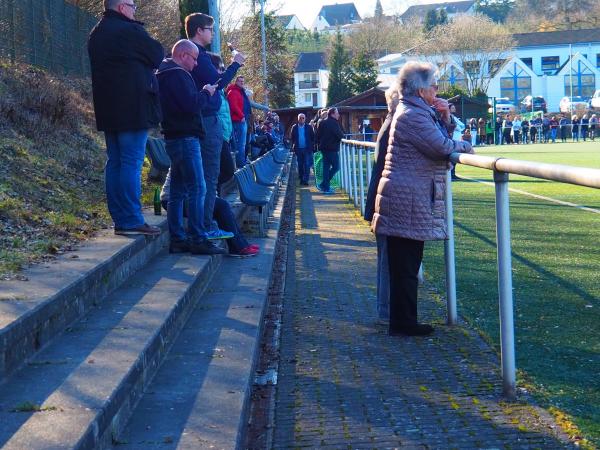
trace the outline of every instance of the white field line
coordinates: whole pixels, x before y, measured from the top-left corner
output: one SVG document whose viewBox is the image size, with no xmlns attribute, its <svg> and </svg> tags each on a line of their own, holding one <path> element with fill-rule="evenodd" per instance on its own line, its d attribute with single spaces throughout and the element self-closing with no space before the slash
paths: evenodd
<svg viewBox="0 0 600 450">
<path fill-rule="evenodd" d="M 549 197 L 539 195 L 520 190 L 519 189 L 509 188 L 509 191 L 513 192 L 554 203 L 559 204 L 565 206 L 574 207 L 574 208 L 598 214 L 600 214 L 600 210 L 579 205 L 569 202 L 563 201 Z M 494 186 L 493 182 L 484 181 L 477 179 L 461 176 L 460 178 L 465 180 L 474 181 L 487 185 Z"/>
</svg>

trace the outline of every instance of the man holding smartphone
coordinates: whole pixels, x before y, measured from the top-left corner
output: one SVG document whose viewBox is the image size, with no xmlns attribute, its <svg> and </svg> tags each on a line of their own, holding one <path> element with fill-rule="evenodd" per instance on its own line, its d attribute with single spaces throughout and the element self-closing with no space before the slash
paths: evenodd
<svg viewBox="0 0 600 450">
<path fill-rule="evenodd" d="M 213 95 L 201 111 L 206 132 L 200 140 L 203 166 L 206 185 L 206 194 L 204 212 L 204 225 L 210 239 L 220 239 L 232 236 L 230 234 L 218 229 L 213 220 L 214 205 L 217 192 L 218 177 L 220 170 L 220 155 L 223 142 L 223 130 L 217 116 L 221 105 L 221 95 Z M 222 89 L 230 83 L 245 60 L 245 56 L 238 52 L 233 57 L 233 61 L 223 73 L 219 73 L 212 63 L 206 48 L 212 41 L 214 33 L 214 18 L 202 13 L 195 13 L 187 16 L 185 20 L 185 28 L 188 39 L 195 43 L 198 49 L 197 65 L 191 72 L 198 91 L 208 84 L 213 85 L 218 89 Z"/>
</svg>

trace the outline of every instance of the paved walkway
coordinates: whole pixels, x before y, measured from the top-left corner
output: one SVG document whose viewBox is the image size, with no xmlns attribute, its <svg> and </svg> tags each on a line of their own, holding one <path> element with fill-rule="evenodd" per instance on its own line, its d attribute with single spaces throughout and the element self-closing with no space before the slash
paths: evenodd
<svg viewBox="0 0 600 450">
<path fill-rule="evenodd" d="M 546 412 L 525 402 L 504 403 L 501 396 L 501 379 L 498 357 L 473 331 L 461 326 L 450 328 L 445 325 L 444 307 L 437 294 L 426 285 L 420 292 L 420 318 L 437 326 L 434 335 L 424 338 L 388 337 L 386 328 L 375 324 L 375 292 L 376 254 L 374 238 L 367 226 L 341 195 L 325 196 L 313 189 L 301 187 L 297 194 L 295 237 L 291 245 L 282 330 L 281 359 L 275 415 L 274 448 L 437 448 L 442 449 L 491 448 L 569 448 L 570 444 Z"/>
</svg>

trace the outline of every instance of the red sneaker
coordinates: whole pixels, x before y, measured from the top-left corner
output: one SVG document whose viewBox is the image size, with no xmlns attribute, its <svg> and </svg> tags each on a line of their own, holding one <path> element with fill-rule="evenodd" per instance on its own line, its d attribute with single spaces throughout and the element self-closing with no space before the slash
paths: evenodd
<svg viewBox="0 0 600 450">
<path fill-rule="evenodd" d="M 259 253 L 259 249 L 248 246 L 236 253 L 232 252 L 229 253 L 229 256 L 233 257 L 237 257 L 241 258 L 255 256 Z"/>
</svg>

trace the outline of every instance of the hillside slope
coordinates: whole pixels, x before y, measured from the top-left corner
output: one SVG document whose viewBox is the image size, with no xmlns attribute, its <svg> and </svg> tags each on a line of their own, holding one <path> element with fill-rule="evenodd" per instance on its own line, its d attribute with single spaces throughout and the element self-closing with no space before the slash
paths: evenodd
<svg viewBox="0 0 600 450">
<path fill-rule="evenodd" d="M 29 66 L 10 64 L 0 59 L 0 278 L 19 277 L 18 271 L 26 264 L 52 257 L 71 248 L 74 244 L 89 237 L 94 231 L 109 225 L 110 221 L 104 201 L 103 172 L 105 153 L 102 134 L 96 132 L 91 101 L 91 88 L 89 80 L 75 80 L 59 77 Z"/>
</svg>

